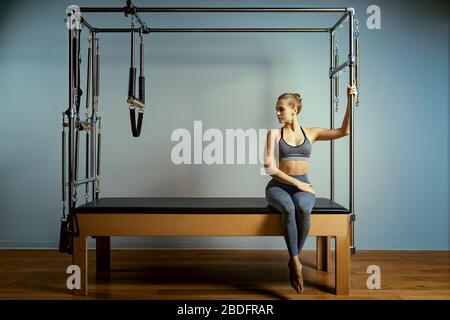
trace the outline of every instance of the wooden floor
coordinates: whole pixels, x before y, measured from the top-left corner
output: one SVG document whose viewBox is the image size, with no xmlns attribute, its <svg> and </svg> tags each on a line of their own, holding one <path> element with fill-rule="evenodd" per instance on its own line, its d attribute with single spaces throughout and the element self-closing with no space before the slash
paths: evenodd
<svg viewBox="0 0 450 320">
<path fill-rule="evenodd" d="M 351 257 L 351 292 L 349 296 L 339 298 L 333 294 L 334 286 L 334 274 L 315 270 L 315 251 L 304 251 L 301 256 L 305 281 L 305 292 L 299 296 L 291 287 L 288 280 L 287 251 L 283 250 L 112 250 L 112 271 L 107 279 L 97 279 L 95 272 L 95 251 L 89 251 L 89 296 L 85 297 L 72 296 L 66 285 L 66 267 L 71 264 L 71 255 L 61 254 L 55 250 L 0 250 L 0 299 L 155 299 L 159 300 L 174 299 L 184 300 L 193 299 L 224 299 L 228 300 L 243 299 L 279 299 L 283 300 L 302 299 L 450 299 L 450 251 L 359 251 Z M 381 290 L 367 290 L 366 281 L 369 276 L 366 272 L 368 265 L 378 265 L 381 269 Z"/>
</svg>

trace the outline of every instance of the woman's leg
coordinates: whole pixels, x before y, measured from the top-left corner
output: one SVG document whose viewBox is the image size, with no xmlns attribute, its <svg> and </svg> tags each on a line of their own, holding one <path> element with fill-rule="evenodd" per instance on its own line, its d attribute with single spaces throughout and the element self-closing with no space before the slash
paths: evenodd
<svg viewBox="0 0 450 320">
<path fill-rule="evenodd" d="M 298 241 L 297 228 L 295 216 L 295 206 L 291 197 L 289 193 L 282 188 L 278 186 L 269 186 L 265 192 L 267 202 L 281 213 L 284 237 L 286 242 L 289 253 L 291 257 L 298 255 Z"/>
<path fill-rule="evenodd" d="M 297 245 L 299 253 L 301 251 L 308 236 L 310 228 L 310 216 L 315 204 L 316 198 L 314 194 L 304 191 L 300 191 L 293 194 L 292 197 L 294 204 L 296 208 L 296 217 L 298 237 L 298 243 Z"/>
</svg>

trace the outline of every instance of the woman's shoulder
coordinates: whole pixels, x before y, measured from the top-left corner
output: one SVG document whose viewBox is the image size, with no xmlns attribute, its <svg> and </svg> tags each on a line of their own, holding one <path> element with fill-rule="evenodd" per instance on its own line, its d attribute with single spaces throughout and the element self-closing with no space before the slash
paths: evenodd
<svg viewBox="0 0 450 320">
<path fill-rule="evenodd" d="M 269 134 L 273 137 L 280 137 L 281 133 L 281 128 L 272 128 L 274 129 L 269 129 L 268 132 L 268 136 Z"/>
<path fill-rule="evenodd" d="M 281 139 L 280 128 L 276 128 L 272 129 L 269 129 L 267 132 L 267 138 L 268 142 L 270 140 L 273 145 L 277 145 Z"/>
</svg>

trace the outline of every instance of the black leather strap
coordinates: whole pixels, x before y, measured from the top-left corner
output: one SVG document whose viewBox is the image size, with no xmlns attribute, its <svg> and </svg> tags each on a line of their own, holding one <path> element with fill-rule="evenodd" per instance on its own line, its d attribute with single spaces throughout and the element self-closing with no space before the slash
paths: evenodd
<svg viewBox="0 0 450 320">
<path fill-rule="evenodd" d="M 61 219 L 60 232 L 59 252 L 64 253 L 68 253 L 69 255 L 73 255 L 73 237 L 79 236 L 79 230 L 77 218 L 75 214 L 68 214 L 70 215 L 66 218 Z"/>
<path fill-rule="evenodd" d="M 136 124 L 135 107 L 130 107 L 130 116 L 131 128 L 133 136 L 134 137 L 139 137 L 141 132 L 143 117 L 143 111 L 139 111 L 138 114 L 138 122 L 136 126 Z"/>
</svg>

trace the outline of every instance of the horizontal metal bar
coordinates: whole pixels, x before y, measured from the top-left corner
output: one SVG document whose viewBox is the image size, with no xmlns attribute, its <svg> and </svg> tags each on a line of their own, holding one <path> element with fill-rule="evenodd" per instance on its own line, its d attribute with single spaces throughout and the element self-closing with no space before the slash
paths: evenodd
<svg viewBox="0 0 450 320">
<path fill-rule="evenodd" d="M 83 180 L 74 181 L 74 186 L 78 186 L 84 184 L 95 181 L 96 179 L 96 177 L 91 177 L 93 178 L 81 179 Z"/>
<path fill-rule="evenodd" d="M 349 61 L 347 61 L 343 63 L 342 64 L 335 68 L 332 68 L 330 71 L 329 76 L 332 77 L 337 73 L 346 67 L 348 67 L 350 65 Z"/>
<path fill-rule="evenodd" d="M 331 29 L 333 31 L 348 17 L 348 13 L 346 12 L 338 21 Z"/>
<path fill-rule="evenodd" d="M 194 8 L 187 8 L 153 7 L 144 7 L 140 8 L 133 6 L 136 12 L 157 12 L 161 13 L 192 12 L 202 13 L 206 12 L 211 13 L 260 13 L 268 12 L 277 13 L 291 13 L 310 12 L 325 13 L 329 12 L 333 13 L 340 12 L 344 13 L 349 11 L 347 8 L 206 8 L 202 7 Z M 80 7 L 81 13 L 86 12 L 124 12 L 124 8 L 112 7 Z"/>
<path fill-rule="evenodd" d="M 328 28 L 148 28 L 144 30 L 144 34 L 150 33 L 175 32 L 328 32 L 331 30 Z M 130 28 L 96 28 L 94 32 L 101 33 L 122 33 L 130 32 L 133 30 Z M 138 32 L 140 29 L 134 27 L 134 31 Z"/>
<path fill-rule="evenodd" d="M 117 12 L 121 13 L 125 11 L 124 10 L 123 8 L 109 7 L 80 7 L 80 11 L 82 15 L 85 12 L 101 12 L 108 13 L 108 12 L 112 13 Z"/>
</svg>

